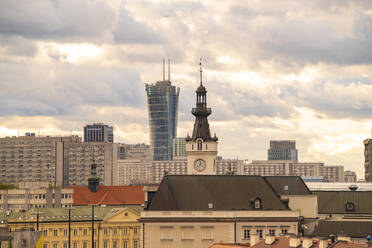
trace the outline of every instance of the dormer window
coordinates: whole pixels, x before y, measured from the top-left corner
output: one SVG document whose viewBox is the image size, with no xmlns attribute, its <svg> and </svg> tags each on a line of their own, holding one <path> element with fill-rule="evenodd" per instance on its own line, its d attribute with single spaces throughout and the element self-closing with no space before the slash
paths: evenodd
<svg viewBox="0 0 372 248">
<path fill-rule="evenodd" d="M 260 198 L 258 197 L 256 198 L 252 201 L 251 200 L 252 206 L 252 208 L 255 209 L 262 209 L 262 202 Z"/>
<path fill-rule="evenodd" d="M 197 150 L 202 150 L 202 141 L 200 138 L 197 142 Z"/>
<path fill-rule="evenodd" d="M 345 205 L 345 211 L 350 212 L 351 212 L 355 211 L 355 207 L 354 203 L 350 202 L 347 202 Z"/>
</svg>

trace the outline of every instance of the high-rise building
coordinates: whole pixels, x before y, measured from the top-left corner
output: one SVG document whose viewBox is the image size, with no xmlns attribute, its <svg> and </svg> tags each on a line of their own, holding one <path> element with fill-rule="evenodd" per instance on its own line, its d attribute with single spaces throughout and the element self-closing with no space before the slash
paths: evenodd
<svg viewBox="0 0 372 248">
<path fill-rule="evenodd" d="M 367 182 L 371 182 L 372 180 L 372 139 L 370 138 L 364 140 L 364 154 L 365 160 L 364 164 L 365 170 L 365 181 Z"/>
<path fill-rule="evenodd" d="M 113 135 L 113 127 L 102 123 L 92 123 L 94 124 L 89 124 L 84 127 L 84 142 L 109 142 L 113 143 L 114 138 Z"/>
<path fill-rule="evenodd" d="M 121 160 L 131 160 L 136 159 L 144 161 L 149 161 L 153 160 L 153 152 L 150 146 L 146 144 L 142 143 L 143 144 L 140 143 L 136 144 L 117 144 L 118 148 L 118 159 Z"/>
<path fill-rule="evenodd" d="M 28 135 L 30 136 L 11 137 L 0 138 L 0 182 L 10 184 L 16 184 L 22 182 L 48 182 L 53 185 L 57 186 L 80 185 L 87 185 L 90 174 L 90 166 L 94 158 L 97 164 L 97 173 L 100 178 L 100 183 L 104 185 L 112 185 L 114 163 L 116 163 L 117 153 L 117 149 L 116 144 L 105 142 L 82 142 L 82 138 L 77 136 L 59 137 L 47 137 Z"/>
<path fill-rule="evenodd" d="M 287 160 L 298 161 L 298 153 L 296 147 L 296 141 L 294 140 L 270 140 L 270 148 L 268 151 L 268 160 Z"/>
<path fill-rule="evenodd" d="M 169 76 L 167 81 L 163 75 L 163 81 L 158 81 L 154 84 L 146 84 L 149 123 L 150 135 L 150 145 L 153 150 L 153 160 L 159 161 L 164 160 L 172 160 L 172 140 L 177 136 L 177 121 L 178 111 L 179 93 L 180 89 L 177 87 L 172 85 Z"/>
</svg>

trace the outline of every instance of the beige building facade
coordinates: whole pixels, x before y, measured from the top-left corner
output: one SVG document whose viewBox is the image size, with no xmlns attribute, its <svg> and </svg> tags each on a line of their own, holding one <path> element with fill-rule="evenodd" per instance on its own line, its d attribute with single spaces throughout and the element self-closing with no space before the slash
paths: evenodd
<svg viewBox="0 0 372 248">
<path fill-rule="evenodd" d="M 12 211 L 17 212 L 27 210 L 34 208 L 39 208 L 58 207 L 67 208 L 72 206 L 73 202 L 72 193 L 73 195 L 73 189 L 64 188 L 52 187 L 46 182 L 39 182 L 33 183 L 28 182 L 20 184 L 18 189 L 8 189 L 0 190 L 0 211 Z"/>
</svg>

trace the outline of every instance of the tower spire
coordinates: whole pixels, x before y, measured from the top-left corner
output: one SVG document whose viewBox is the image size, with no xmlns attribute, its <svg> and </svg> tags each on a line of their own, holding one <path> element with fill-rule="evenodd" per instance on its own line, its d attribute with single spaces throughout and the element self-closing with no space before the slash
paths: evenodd
<svg viewBox="0 0 372 248">
<path fill-rule="evenodd" d="M 199 61 L 200 69 L 200 84 L 202 87 L 202 58 L 200 58 L 200 63 Z"/>
</svg>

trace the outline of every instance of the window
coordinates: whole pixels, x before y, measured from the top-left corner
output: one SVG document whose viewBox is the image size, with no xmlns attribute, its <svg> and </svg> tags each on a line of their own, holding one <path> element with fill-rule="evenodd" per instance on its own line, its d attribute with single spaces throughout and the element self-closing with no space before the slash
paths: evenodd
<svg viewBox="0 0 372 248">
<path fill-rule="evenodd" d="M 53 243 L 53 248 L 58 248 L 58 243 Z"/>
<path fill-rule="evenodd" d="M 264 238 L 263 237 L 263 230 L 261 229 L 257 229 L 257 234 L 258 234 L 260 239 Z"/>
<path fill-rule="evenodd" d="M 43 248 L 48 248 L 48 244 L 46 243 L 44 243 L 43 246 Z"/>
<path fill-rule="evenodd" d="M 129 228 L 125 227 L 123 229 L 123 234 L 126 235 L 128 234 L 128 229 Z"/>
<path fill-rule="evenodd" d="M 173 227 L 169 227 L 163 226 L 161 227 L 160 228 L 161 233 L 160 238 L 162 240 L 172 240 L 173 238 Z"/>
<path fill-rule="evenodd" d="M 197 150 L 202 150 L 202 140 L 199 139 L 197 142 Z"/>
<path fill-rule="evenodd" d="M 48 230 L 46 230 L 42 231 L 44 232 L 44 237 L 47 237 L 48 235 Z"/>
<path fill-rule="evenodd" d="M 57 237 L 58 235 L 58 230 L 56 229 L 54 229 L 53 232 L 54 237 Z"/>
<path fill-rule="evenodd" d="M 88 243 L 87 242 L 83 242 L 83 248 L 88 248 Z"/>
<path fill-rule="evenodd" d="M 73 235 L 76 236 L 78 235 L 78 229 L 74 229 L 73 231 Z"/>
<path fill-rule="evenodd" d="M 87 229 L 85 229 L 87 228 L 83 229 L 83 235 L 86 236 L 87 236 Z"/>
<path fill-rule="evenodd" d="M 181 227 L 181 240 L 192 240 L 193 238 L 193 230 L 194 230 L 192 226 L 186 226 L 188 227 L 184 226 L 186 227 Z"/>
<path fill-rule="evenodd" d="M 78 243 L 76 242 L 73 243 L 73 248 L 77 248 L 78 247 Z"/>
<path fill-rule="evenodd" d="M 269 234 L 273 236 L 275 236 L 275 229 L 269 229 Z"/>
<path fill-rule="evenodd" d="M 63 244 L 63 248 L 67 248 L 67 242 L 64 242 Z"/>
<path fill-rule="evenodd" d="M 202 230 L 202 240 L 212 240 L 214 239 L 213 232 L 214 228 L 211 226 L 206 226 L 201 228 Z"/>
<path fill-rule="evenodd" d="M 288 234 L 288 229 L 281 229 L 281 233 L 284 234 Z"/>
<path fill-rule="evenodd" d="M 113 240 L 113 248 L 118 248 L 117 244 L 117 240 Z"/>
<path fill-rule="evenodd" d="M 68 230 L 66 229 L 64 229 L 64 233 L 63 231 L 65 238 L 68 234 Z"/>
<path fill-rule="evenodd" d="M 123 248 L 128 248 L 128 240 L 124 240 L 123 243 Z"/>
<path fill-rule="evenodd" d="M 244 229 L 243 232 L 243 239 L 250 239 L 250 229 Z"/>
<path fill-rule="evenodd" d="M 113 235 L 117 235 L 117 227 L 114 227 L 113 230 Z"/>
<path fill-rule="evenodd" d="M 354 203 L 350 202 L 347 202 L 345 205 L 345 211 L 350 212 L 354 211 L 355 210 L 355 206 Z"/>
<path fill-rule="evenodd" d="M 139 241 L 138 240 L 134 240 L 133 243 L 133 248 L 139 248 Z"/>
<path fill-rule="evenodd" d="M 105 240 L 103 244 L 103 248 L 108 248 L 108 240 Z"/>
<path fill-rule="evenodd" d="M 138 234 L 138 232 L 139 228 L 138 227 L 134 227 L 134 234 Z"/>
<path fill-rule="evenodd" d="M 262 205 L 261 200 L 260 198 L 256 198 L 254 201 L 254 203 L 253 208 L 256 209 L 262 209 Z"/>
<path fill-rule="evenodd" d="M 105 227 L 103 231 L 104 235 L 108 235 L 108 229 L 106 228 Z"/>
</svg>

